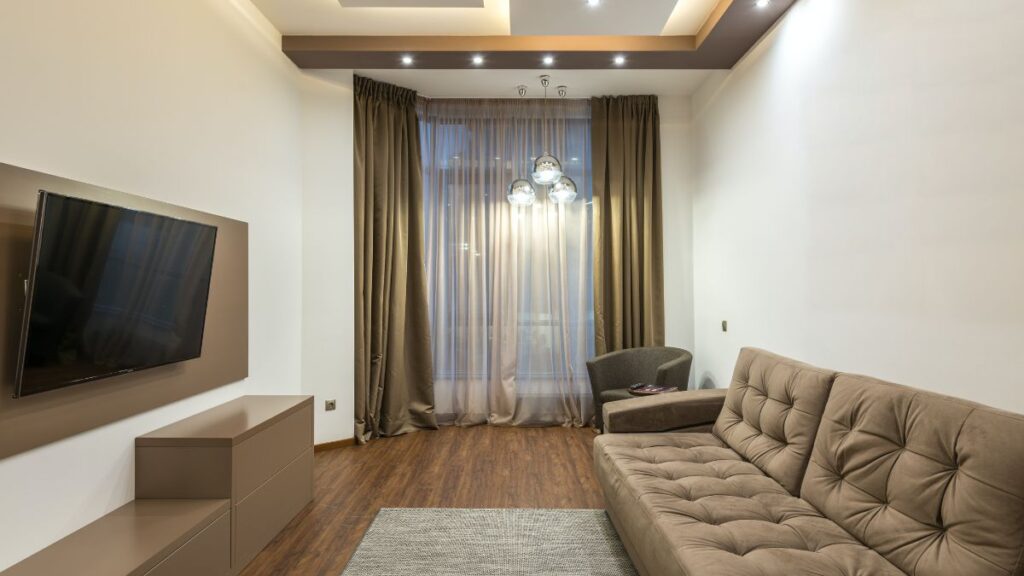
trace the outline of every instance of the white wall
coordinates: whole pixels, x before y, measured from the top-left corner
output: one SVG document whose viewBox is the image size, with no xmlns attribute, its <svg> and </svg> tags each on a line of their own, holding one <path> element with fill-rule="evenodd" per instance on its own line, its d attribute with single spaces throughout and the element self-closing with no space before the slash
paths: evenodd
<svg viewBox="0 0 1024 576">
<path fill-rule="evenodd" d="M 303 393 L 315 395 L 315 442 L 322 443 L 351 438 L 354 434 L 354 318 L 353 145 L 353 75 L 351 69 L 309 72 L 302 81 L 304 185 L 303 208 L 303 348 L 302 353 Z M 325 400 L 336 399 L 337 411 L 325 412 Z"/>
<path fill-rule="evenodd" d="M 1 3 L 0 27 L 0 161 L 244 220 L 250 224 L 250 378 L 23 454 L 0 461 L 0 570 L 133 498 L 133 437 L 245 393 L 300 393 L 302 292 L 302 123 L 297 71 L 272 41 L 275 33 L 247 3 L 221 0 L 90 0 L 36 0 Z"/>
<path fill-rule="evenodd" d="M 696 164 L 695 227 L 695 303 L 698 376 L 727 386 L 739 346 L 756 345 L 832 368 L 864 373 L 1024 412 L 1024 395 L 1017 381 L 1024 370 L 1024 166 L 1020 148 L 1024 137 L 1024 4 L 1018 0 L 800 0 L 771 34 L 729 74 L 707 85 L 695 99 Z M 723 318 L 731 322 L 728 334 L 719 329 Z"/>
<path fill-rule="evenodd" d="M 660 127 L 662 150 L 663 224 L 666 344 L 694 352 L 693 249 L 693 188 L 691 98 L 683 96 L 659 96 Z M 691 387 L 694 382 L 694 371 L 691 370 Z"/>
</svg>

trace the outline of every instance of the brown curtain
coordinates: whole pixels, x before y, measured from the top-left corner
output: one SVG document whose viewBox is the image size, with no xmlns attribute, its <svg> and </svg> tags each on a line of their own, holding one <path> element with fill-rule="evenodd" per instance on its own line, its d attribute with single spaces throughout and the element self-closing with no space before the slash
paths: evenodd
<svg viewBox="0 0 1024 576">
<path fill-rule="evenodd" d="M 627 348 L 664 345 L 663 267 L 659 111 L 655 95 L 592 98 L 592 149 L 594 212 L 594 279 L 595 351 L 598 355 Z"/>
<path fill-rule="evenodd" d="M 361 443 L 380 436 L 392 436 L 424 428 L 436 428 L 429 325 L 423 257 L 422 173 L 415 91 L 356 76 L 355 80 L 354 189 L 355 227 L 355 313 L 356 335 L 355 377 L 355 438 Z"/>
</svg>

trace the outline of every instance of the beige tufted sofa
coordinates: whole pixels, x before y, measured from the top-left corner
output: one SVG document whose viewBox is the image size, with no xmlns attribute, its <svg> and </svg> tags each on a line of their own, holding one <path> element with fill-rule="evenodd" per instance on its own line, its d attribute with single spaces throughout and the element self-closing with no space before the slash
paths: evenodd
<svg viewBox="0 0 1024 576">
<path fill-rule="evenodd" d="M 1024 417 L 983 406 L 861 376 L 838 374 L 755 349 L 742 350 L 729 391 L 682 392 L 605 404 L 606 433 L 595 440 L 595 464 L 606 498 L 608 512 L 639 572 L 646 576 L 794 576 L 798 575 L 881 576 L 893 575 L 938 576 L 1024 575 Z"/>
</svg>

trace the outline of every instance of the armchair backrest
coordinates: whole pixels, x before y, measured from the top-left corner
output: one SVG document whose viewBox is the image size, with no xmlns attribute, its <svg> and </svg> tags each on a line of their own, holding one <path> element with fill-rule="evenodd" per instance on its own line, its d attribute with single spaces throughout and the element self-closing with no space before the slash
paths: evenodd
<svg viewBox="0 0 1024 576">
<path fill-rule="evenodd" d="M 624 388 L 637 383 L 656 385 L 681 385 L 685 390 L 693 354 L 683 349 L 671 347 L 644 347 L 623 350 L 603 355 L 593 359 L 587 363 L 592 383 L 596 391 L 618 388 Z M 681 361 L 679 365 L 670 376 L 679 376 L 683 383 L 659 381 L 659 368 L 666 364 L 675 361 Z"/>
</svg>

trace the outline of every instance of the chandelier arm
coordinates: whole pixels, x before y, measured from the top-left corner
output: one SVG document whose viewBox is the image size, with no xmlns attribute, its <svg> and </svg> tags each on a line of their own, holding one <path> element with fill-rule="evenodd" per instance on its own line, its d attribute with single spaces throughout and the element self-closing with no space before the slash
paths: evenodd
<svg viewBox="0 0 1024 576">
<path fill-rule="evenodd" d="M 542 103 L 542 148 L 544 148 L 544 155 L 549 154 L 546 148 L 548 139 L 547 136 L 547 110 L 546 106 L 548 82 L 544 81 L 542 82 L 544 89 L 544 97 Z"/>
</svg>

